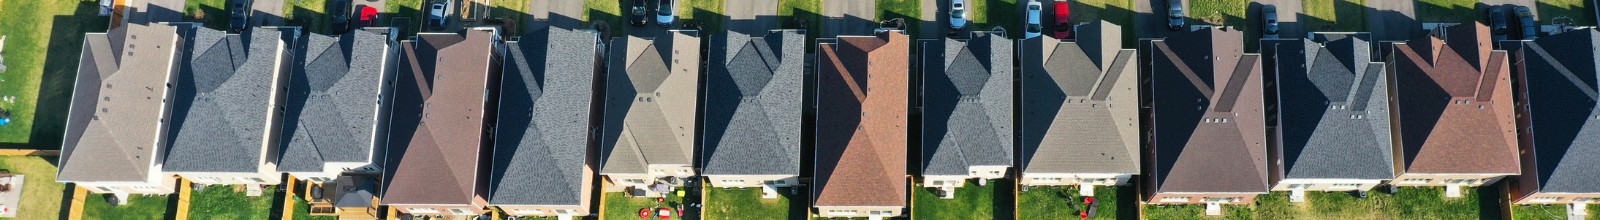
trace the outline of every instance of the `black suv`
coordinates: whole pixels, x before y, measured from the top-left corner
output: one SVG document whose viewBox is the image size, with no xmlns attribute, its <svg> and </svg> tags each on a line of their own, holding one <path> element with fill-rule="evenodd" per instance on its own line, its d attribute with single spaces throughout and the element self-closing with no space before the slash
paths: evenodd
<svg viewBox="0 0 1600 220">
<path fill-rule="evenodd" d="M 248 0 L 233 0 L 229 5 L 231 13 L 229 26 L 229 30 L 237 32 L 241 31 L 248 27 L 248 18 L 250 9 Z"/>
<path fill-rule="evenodd" d="M 332 26 L 331 26 L 333 33 L 344 33 L 350 29 L 349 20 L 351 11 L 350 6 L 351 4 L 349 0 L 334 0 L 329 3 L 328 11 Z"/>
<path fill-rule="evenodd" d="M 632 3 L 629 8 L 629 24 L 635 26 L 642 26 L 646 25 L 651 17 L 648 11 L 646 0 L 632 0 Z"/>
</svg>

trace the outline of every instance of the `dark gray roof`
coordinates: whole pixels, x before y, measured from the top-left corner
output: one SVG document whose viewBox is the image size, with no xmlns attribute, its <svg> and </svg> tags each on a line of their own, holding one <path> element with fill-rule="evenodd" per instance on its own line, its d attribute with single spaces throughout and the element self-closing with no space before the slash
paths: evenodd
<svg viewBox="0 0 1600 220">
<path fill-rule="evenodd" d="M 508 58 L 502 79 L 493 171 L 489 201 L 491 205 L 581 205 L 584 194 L 583 187 L 590 185 L 584 172 L 595 144 L 590 141 L 598 107 L 596 98 L 598 33 L 590 30 L 570 30 L 552 27 L 548 29 L 548 35 L 539 35 L 542 31 L 538 31 L 515 42 L 507 42 Z"/>
<path fill-rule="evenodd" d="M 109 39 L 122 36 L 103 33 L 85 34 L 76 81 L 65 130 L 57 180 L 65 182 L 92 181 L 149 181 L 152 165 L 157 152 L 156 140 L 164 126 L 160 123 L 163 111 L 170 107 L 162 101 L 172 90 L 164 85 L 170 82 L 173 71 L 169 71 L 174 54 L 180 52 L 177 47 L 180 38 L 177 27 L 166 25 L 149 26 L 137 24 L 129 24 L 117 29 L 144 37 L 125 41 Z M 124 42 L 135 49 L 122 50 L 122 45 L 113 42 Z M 119 65 L 118 59 L 128 60 L 127 65 Z"/>
<path fill-rule="evenodd" d="M 1532 138 L 1532 146 L 1523 146 L 1523 150 L 1532 150 L 1536 173 L 1524 173 L 1524 175 L 1536 175 L 1536 182 L 1528 184 L 1541 192 L 1552 193 L 1595 193 L 1600 190 L 1600 157 L 1600 110 L 1597 106 L 1597 83 L 1600 79 L 1600 55 L 1595 52 L 1600 46 L 1600 33 L 1592 29 L 1586 29 L 1539 38 L 1531 42 L 1508 43 L 1507 47 L 1514 57 L 1512 61 L 1521 65 L 1514 69 L 1525 84 L 1527 110 L 1530 117 L 1529 134 Z"/>
<path fill-rule="evenodd" d="M 163 170 L 170 172 L 257 172 L 262 159 L 268 115 L 275 112 L 270 110 L 273 103 L 270 95 L 278 92 L 273 79 L 278 76 L 277 58 L 284 53 L 278 48 L 294 31 L 271 28 L 257 28 L 247 31 L 248 35 L 226 34 L 222 31 L 195 27 L 192 42 L 177 81 L 177 92 L 168 147 Z"/>
<path fill-rule="evenodd" d="M 973 32 L 973 37 L 965 41 L 947 38 L 943 42 L 944 50 L 924 50 L 923 59 L 925 63 L 939 62 L 937 67 L 925 68 L 923 99 L 922 157 L 923 175 L 967 175 L 971 166 L 1012 166 L 1013 138 L 1013 43 L 997 32 Z"/>
<path fill-rule="evenodd" d="M 1262 40 L 1263 55 L 1271 62 L 1275 61 L 1279 100 L 1279 120 L 1282 173 L 1274 173 L 1286 178 L 1317 179 L 1392 179 L 1395 175 L 1393 167 L 1392 144 L 1388 81 L 1382 63 L 1371 62 L 1370 35 L 1365 33 L 1351 34 L 1318 34 L 1311 39 Z"/>
<path fill-rule="evenodd" d="M 1122 49 L 1120 27 L 1103 21 L 1077 25 L 1077 40 L 1065 41 L 1044 37 L 1021 40 L 1022 90 L 1022 172 L 1032 174 L 1095 173 L 1139 173 L 1139 149 L 1137 72 L 1139 65 L 1133 64 L 1136 52 L 1131 49 Z"/>
<path fill-rule="evenodd" d="M 383 34 L 365 31 L 352 31 L 340 36 L 311 34 L 297 44 L 294 68 L 289 79 L 288 108 L 283 122 L 280 160 L 277 169 L 284 172 L 321 172 L 326 162 L 372 162 L 376 130 L 378 106 L 383 77 L 389 77 L 390 70 L 384 69 L 390 53 L 390 38 Z"/>
<path fill-rule="evenodd" d="M 739 33 L 726 33 L 726 55 L 714 55 L 712 71 L 707 77 L 704 139 L 705 175 L 798 175 L 800 171 L 800 146 L 804 50 L 804 33 L 798 30 L 774 30 L 764 36 L 754 37 Z"/>
</svg>

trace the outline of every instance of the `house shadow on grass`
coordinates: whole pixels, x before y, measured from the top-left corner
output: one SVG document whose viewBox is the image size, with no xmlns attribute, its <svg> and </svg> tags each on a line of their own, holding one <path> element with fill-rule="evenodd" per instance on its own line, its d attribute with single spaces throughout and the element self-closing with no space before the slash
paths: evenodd
<svg viewBox="0 0 1600 220">
<path fill-rule="evenodd" d="M 99 6 L 93 2 L 79 2 L 72 15 L 60 15 L 53 17 L 51 31 L 49 37 L 39 89 L 37 94 L 31 131 L 28 141 L 24 143 L 0 143 L 0 148 L 9 149 L 31 149 L 54 150 L 61 149 L 68 111 L 75 84 L 77 71 L 85 32 L 104 32 L 107 28 L 109 18 L 98 16 Z"/>
</svg>

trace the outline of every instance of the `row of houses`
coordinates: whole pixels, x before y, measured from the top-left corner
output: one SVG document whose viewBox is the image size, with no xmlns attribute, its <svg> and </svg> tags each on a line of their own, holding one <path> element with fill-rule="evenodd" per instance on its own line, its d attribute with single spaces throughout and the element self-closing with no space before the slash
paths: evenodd
<svg viewBox="0 0 1600 220">
<path fill-rule="evenodd" d="M 873 35 L 819 39 L 810 54 L 803 29 L 709 35 L 692 30 L 670 30 L 658 36 L 621 36 L 605 39 L 600 32 L 555 27 L 508 39 L 490 26 L 402 38 L 391 28 L 370 28 L 335 36 L 302 33 L 298 27 L 258 27 L 239 34 L 207 29 L 195 23 L 131 24 L 86 36 L 57 178 L 94 192 L 119 195 L 173 193 L 177 176 L 194 183 L 269 185 L 299 180 L 327 189 L 334 210 L 390 208 L 411 215 L 479 215 L 493 207 L 517 216 L 587 216 L 599 191 L 658 197 L 684 186 L 759 187 L 771 199 L 784 187 L 809 187 L 815 215 L 827 217 L 904 216 L 912 181 L 953 198 L 955 188 L 1007 177 L 1029 186 L 1074 185 L 1091 195 L 1093 187 L 1138 184 L 1148 204 L 1244 204 L 1269 191 L 1290 191 L 1296 201 L 1307 191 L 1367 191 L 1379 185 L 1447 187 L 1446 195 L 1512 177 L 1518 202 L 1528 204 L 1600 202 L 1594 155 L 1600 155 L 1595 98 L 1599 32 L 1587 28 L 1530 41 L 1491 42 L 1481 23 L 1440 27 L 1427 37 L 1403 42 L 1374 42 L 1366 33 L 1317 33 L 1307 39 L 1273 39 L 1245 43 L 1244 33 L 1226 28 L 1200 28 L 1124 46 L 1121 28 L 1105 21 L 1078 25 L 1076 39 L 1010 39 L 1001 31 L 979 31 L 964 39 L 915 40 L 899 30 L 881 30 Z M 1261 43 L 1261 53 L 1244 53 L 1246 43 Z M 920 137 L 917 155 L 908 150 L 912 137 Z"/>
</svg>

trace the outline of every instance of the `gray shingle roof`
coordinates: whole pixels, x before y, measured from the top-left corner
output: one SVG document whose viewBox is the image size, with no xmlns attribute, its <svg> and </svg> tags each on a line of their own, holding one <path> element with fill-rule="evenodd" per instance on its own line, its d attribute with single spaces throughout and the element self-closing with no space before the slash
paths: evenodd
<svg viewBox="0 0 1600 220">
<path fill-rule="evenodd" d="M 168 106 L 161 101 L 172 90 L 164 85 L 170 82 L 173 71 L 168 70 L 173 55 L 179 52 L 177 47 L 178 32 L 176 27 L 165 25 L 148 26 L 129 23 L 121 29 L 143 38 L 121 41 L 133 49 L 122 50 L 112 48 L 122 47 L 108 38 L 120 36 L 101 33 L 86 34 L 77 74 L 76 86 L 68 113 L 57 180 L 65 182 L 94 181 L 145 181 L 149 179 L 159 131 L 163 128 L 159 121 Z M 128 60 L 127 65 L 119 65 L 118 59 Z"/>
<path fill-rule="evenodd" d="M 1600 110 L 1597 106 L 1597 83 L 1600 79 L 1600 56 L 1595 51 L 1600 45 L 1600 32 L 1590 29 L 1570 32 L 1539 38 L 1532 42 L 1508 43 L 1507 48 L 1520 63 L 1520 68 L 1513 68 L 1525 83 L 1526 101 L 1530 122 L 1528 135 L 1532 137 L 1532 146 L 1522 146 L 1526 150 L 1532 149 L 1536 173 L 1523 173 L 1523 175 L 1537 175 L 1534 183 L 1527 184 L 1547 193 L 1595 193 L 1600 191 L 1600 156 Z"/>
<path fill-rule="evenodd" d="M 1067 173 L 1136 173 L 1140 171 L 1139 149 L 1137 72 L 1139 65 L 1135 65 L 1135 52 L 1131 49 L 1121 49 L 1121 29 L 1108 21 L 1078 25 L 1076 41 L 1061 41 L 1046 37 L 1022 40 L 1022 109 L 1022 172 L 1027 173 L 1054 174 Z"/>
<path fill-rule="evenodd" d="M 383 86 L 383 77 L 388 76 L 384 68 L 390 45 L 389 37 L 382 34 L 366 31 L 352 31 L 340 36 L 312 34 L 299 43 L 295 67 L 291 72 L 286 115 L 283 122 L 282 152 L 277 170 L 285 172 L 321 172 L 326 162 L 372 162 L 376 129 L 379 94 Z"/>
<path fill-rule="evenodd" d="M 924 89 L 922 96 L 924 103 L 922 154 L 923 175 L 966 175 L 971 166 L 1012 166 L 1013 145 L 1012 105 L 1013 91 L 1013 42 L 996 32 L 974 32 L 970 40 L 945 39 L 942 54 L 923 53 L 924 60 L 941 63 L 935 68 L 925 68 Z"/>
<path fill-rule="evenodd" d="M 277 60 L 284 52 L 278 49 L 287 33 L 271 28 L 255 28 L 243 35 L 233 34 L 202 28 L 194 28 L 194 40 L 177 81 L 177 93 L 168 147 L 163 170 L 170 172 L 257 172 L 261 163 L 268 115 L 276 112 L 269 109 L 274 105 L 269 95 L 279 92 L 274 83 Z"/>
<path fill-rule="evenodd" d="M 704 143 L 705 175 L 798 175 L 800 171 L 800 146 L 804 50 L 804 33 L 798 30 L 774 30 L 758 38 L 739 33 L 727 33 L 726 56 L 713 56 L 713 66 L 707 81 Z"/>
<path fill-rule="evenodd" d="M 1279 97 L 1279 143 L 1281 150 L 1283 171 L 1283 177 L 1309 179 L 1392 179 L 1395 175 L 1393 165 L 1391 128 L 1388 81 L 1382 63 L 1370 62 L 1370 34 L 1317 34 L 1314 39 L 1262 40 L 1263 57 L 1275 57 Z"/>
<path fill-rule="evenodd" d="M 620 37 L 611 40 L 608 64 L 606 110 L 602 139 L 603 159 L 601 173 L 644 173 L 647 165 L 658 164 L 690 165 L 694 155 L 695 119 L 698 102 L 700 41 L 696 31 L 674 31 L 657 38 Z"/>
<path fill-rule="evenodd" d="M 552 27 L 548 29 L 548 35 L 543 35 L 525 36 L 518 42 L 507 42 L 508 55 L 501 86 L 501 92 L 490 197 L 490 205 L 581 205 L 585 186 L 590 185 L 584 171 L 595 152 L 589 151 L 595 146 L 590 137 L 599 107 L 596 99 L 598 34 L 590 30 L 570 30 Z"/>
</svg>

